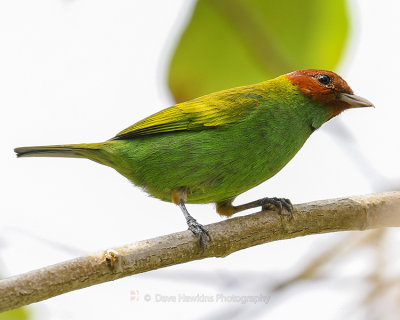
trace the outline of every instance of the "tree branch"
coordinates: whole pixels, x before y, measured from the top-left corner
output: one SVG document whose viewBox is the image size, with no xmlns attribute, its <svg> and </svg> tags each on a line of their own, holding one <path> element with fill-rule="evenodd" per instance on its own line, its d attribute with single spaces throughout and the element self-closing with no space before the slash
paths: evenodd
<svg viewBox="0 0 400 320">
<path fill-rule="evenodd" d="M 294 219 L 279 215 L 273 212 L 260 212 L 223 221 L 208 226 L 212 240 L 203 252 L 200 248 L 198 240 L 190 231 L 180 232 L 151 239 L 109 250 L 98 252 L 88 256 L 81 257 L 5 279 L 0 281 L 0 312 L 43 300 L 63 293 L 131 275 L 208 257 L 224 257 L 233 252 L 264 243 L 284 239 L 313 234 L 350 230 L 362 230 L 383 227 L 393 227 L 400 226 L 400 192 L 391 192 L 346 198 L 320 201 L 296 205 L 294 209 Z"/>
</svg>

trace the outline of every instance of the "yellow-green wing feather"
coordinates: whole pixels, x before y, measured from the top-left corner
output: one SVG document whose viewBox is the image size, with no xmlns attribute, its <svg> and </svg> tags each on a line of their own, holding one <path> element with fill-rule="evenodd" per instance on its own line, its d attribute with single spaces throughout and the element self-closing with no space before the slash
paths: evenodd
<svg viewBox="0 0 400 320">
<path fill-rule="evenodd" d="M 140 121 L 117 134 L 114 139 L 127 139 L 139 136 L 171 132 L 175 131 L 198 130 L 217 127 L 238 122 L 245 118 L 261 104 L 264 98 L 261 94 L 265 93 L 255 87 L 256 85 L 249 86 L 230 89 L 211 94 L 169 107 Z"/>
</svg>

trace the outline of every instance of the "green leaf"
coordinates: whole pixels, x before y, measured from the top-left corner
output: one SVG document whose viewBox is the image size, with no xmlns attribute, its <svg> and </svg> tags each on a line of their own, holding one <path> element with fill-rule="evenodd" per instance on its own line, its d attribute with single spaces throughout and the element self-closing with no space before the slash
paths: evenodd
<svg viewBox="0 0 400 320">
<path fill-rule="evenodd" d="M 185 101 L 212 92 L 227 88 L 260 82 L 297 69 L 312 68 L 333 70 L 338 63 L 343 51 L 349 27 L 347 10 L 345 0 L 326 1 L 316 0 L 282 0 L 278 1 L 268 0 L 199 0 L 194 10 L 193 15 L 181 38 L 171 61 L 169 73 L 169 86 L 177 102 Z"/>
<path fill-rule="evenodd" d="M 1 313 L 0 314 L 0 320 L 28 320 L 30 316 L 26 308 L 19 308 L 17 309 Z"/>
</svg>

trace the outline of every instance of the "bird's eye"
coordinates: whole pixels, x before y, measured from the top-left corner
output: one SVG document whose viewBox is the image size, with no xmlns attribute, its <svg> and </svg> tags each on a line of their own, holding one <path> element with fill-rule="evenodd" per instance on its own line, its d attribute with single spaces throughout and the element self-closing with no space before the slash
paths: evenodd
<svg viewBox="0 0 400 320">
<path fill-rule="evenodd" d="M 323 85 L 327 85 L 331 84 L 331 77 L 325 74 L 322 74 L 317 77 L 318 82 L 322 84 Z"/>
</svg>

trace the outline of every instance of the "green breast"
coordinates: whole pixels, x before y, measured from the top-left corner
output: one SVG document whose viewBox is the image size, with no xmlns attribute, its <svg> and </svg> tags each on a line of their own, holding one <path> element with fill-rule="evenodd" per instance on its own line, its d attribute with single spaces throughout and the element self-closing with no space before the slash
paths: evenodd
<svg viewBox="0 0 400 320">
<path fill-rule="evenodd" d="M 196 203 L 220 202 L 232 198 L 272 177 L 295 155 L 313 131 L 330 117 L 324 108 L 314 103 L 304 96 L 284 78 L 278 78 L 281 83 L 267 89 L 268 96 L 260 97 L 262 101 L 257 109 L 241 121 L 207 130 L 174 132 L 131 139 L 110 141 L 106 143 L 106 148 L 112 155 L 115 169 L 152 195 L 166 201 L 171 201 L 171 190 L 186 186 L 188 190 L 187 203 Z"/>
</svg>

